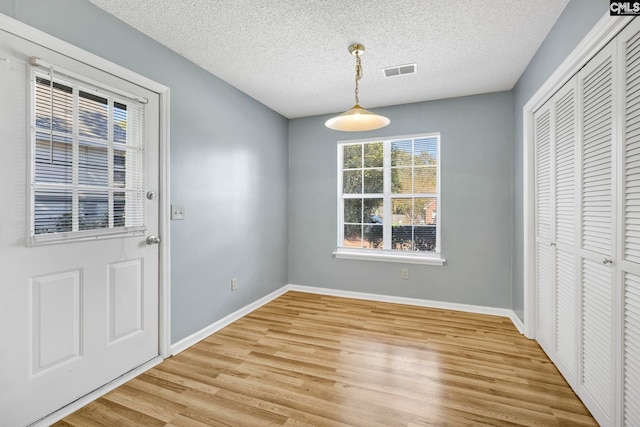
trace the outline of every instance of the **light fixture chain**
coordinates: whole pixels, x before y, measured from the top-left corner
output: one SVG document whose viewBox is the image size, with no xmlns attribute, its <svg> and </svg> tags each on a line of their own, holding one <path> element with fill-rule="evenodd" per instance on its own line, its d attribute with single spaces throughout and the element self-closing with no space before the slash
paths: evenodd
<svg viewBox="0 0 640 427">
<path fill-rule="evenodd" d="M 358 106 L 359 104 L 359 80 L 362 78 L 363 74 L 361 63 L 361 61 L 358 50 L 355 51 L 356 61 L 356 66 L 355 87 L 355 101 Z"/>
<path fill-rule="evenodd" d="M 348 47 L 348 52 L 356 57 L 355 80 L 355 104 L 350 110 L 331 118 L 324 123 L 326 127 L 333 130 L 349 132 L 358 132 L 374 130 L 386 126 L 391 122 L 388 118 L 374 113 L 363 108 L 359 104 L 359 81 L 363 76 L 363 72 L 360 55 L 365 51 L 365 47 L 357 42 Z"/>
</svg>

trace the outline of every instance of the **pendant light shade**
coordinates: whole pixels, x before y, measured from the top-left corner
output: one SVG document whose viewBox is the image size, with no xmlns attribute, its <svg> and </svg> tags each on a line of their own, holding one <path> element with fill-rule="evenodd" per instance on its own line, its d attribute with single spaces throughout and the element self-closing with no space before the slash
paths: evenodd
<svg viewBox="0 0 640 427">
<path fill-rule="evenodd" d="M 357 43 L 348 47 L 349 52 L 356 57 L 355 94 L 355 105 L 349 110 L 341 114 L 326 121 L 325 126 L 333 130 L 350 132 L 375 130 L 387 126 L 390 122 L 389 118 L 377 114 L 362 108 L 359 104 L 359 81 L 363 75 L 360 56 L 364 51 L 364 46 Z"/>
<path fill-rule="evenodd" d="M 341 114 L 326 121 L 325 126 L 334 130 L 351 132 L 358 131 L 366 131 L 378 129 L 386 126 L 391 122 L 388 118 L 369 111 L 356 104 L 353 108 Z"/>
</svg>

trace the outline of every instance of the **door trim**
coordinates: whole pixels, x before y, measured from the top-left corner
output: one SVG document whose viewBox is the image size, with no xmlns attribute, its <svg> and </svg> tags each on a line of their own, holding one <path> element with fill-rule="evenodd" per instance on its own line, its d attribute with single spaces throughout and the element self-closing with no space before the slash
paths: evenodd
<svg viewBox="0 0 640 427">
<path fill-rule="evenodd" d="M 159 346 L 158 351 L 161 359 L 169 357 L 171 341 L 170 320 L 170 226 L 168 217 L 170 202 L 170 89 L 166 86 L 62 40 L 8 16 L 0 13 L 0 29 L 19 37 L 98 69 L 114 75 L 147 89 L 158 94 L 160 111 L 159 124 L 159 186 L 158 190 L 159 198 L 159 232 L 163 242 L 159 246 L 159 320 Z"/>
<path fill-rule="evenodd" d="M 530 99 L 523 108 L 523 214 L 523 274 L 524 296 L 524 335 L 531 339 L 535 339 L 535 303 L 536 299 L 535 290 L 535 206 L 534 181 L 535 177 L 534 154 L 534 129 L 533 114 L 539 108 L 592 58 L 614 38 L 634 17 L 611 17 L 608 10 L 605 14 L 595 25 L 584 38 Z"/>
</svg>

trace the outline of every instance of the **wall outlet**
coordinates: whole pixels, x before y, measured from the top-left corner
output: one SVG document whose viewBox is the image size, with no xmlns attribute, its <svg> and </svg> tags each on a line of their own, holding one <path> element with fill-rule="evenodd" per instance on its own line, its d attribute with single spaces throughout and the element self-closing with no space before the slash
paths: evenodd
<svg viewBox="0 0 640 427">
<path fill-rule="evenodd" d="M 182 205 L 171 205 L 171 220 L 184 220 L 185 218 L 185 207 Z"/>
<path fill-rule="evenodd" d="M 237 279 L 235 278 L 231 280 L 231 289 L 232 291 L 236 291 L 237 289 Z"/>
<path fill-rule="evenodd" d="M 405 279 L 405 280 L 409 279 L 409 269 L 407 268 L 402 268 L 401 271 L 401 279 Z"/>
</svg>

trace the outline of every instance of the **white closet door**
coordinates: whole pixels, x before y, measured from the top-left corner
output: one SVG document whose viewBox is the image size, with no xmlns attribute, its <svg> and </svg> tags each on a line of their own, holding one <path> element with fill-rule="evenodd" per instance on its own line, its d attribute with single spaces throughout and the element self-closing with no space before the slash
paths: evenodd
<svg viewBox="0 0 640 427">
<path fill-rule="evenodd" d="M 578 222 L 576 216 L 578 202 L 577 169 L 576 165 L 577 155 L 577 116 L 576 93 L 577 80 L 574 76 L 553 98 L 551 106 L 553 112 L 555 153 L 554 171 L 555 191 L 555 245 L 556 267 L 555 300 L 555 352 L 551 357 L 572 387 L 577 390 L 578 344 L 578 233 Z"/>
<path fill-rule="evenodd" d="M 619 35 L 619 43 L 623 60 L 624 118 L 623 133 L 623 167 L 624 171 L 621 184 L 623 190 L 621 216 L 622 226 L 622 260 L 620 264 L 622 279 L 622 338 L 623 342 L 622 357 L 623 398 L 621 400 L 621 416 L 626 426 L 640 426 L 640 20 L 635 20 Z"/>
<path fill-rule="evenodd" d="M 614 215 L 615 189 L 613 175 L 614 105 L 615 88 L 615 43 L 610 43 L 578 73 L 579 89 L 582 105 L 580 113 L 582 136 L 581 205 L 581 248 L 580 252 L 581 264 L 581 326 L 580 343 L 582 352 L 581 369 L 578 388 L 580 396 L 585 402 L 598 422 L 604 426 L 614 425 L 615 380 L 613 311 L 614 297 L 614 271 L 612 267 L 615 228 Z"/>
<path fill-rule="evenodd" d="M 553 205 L 552 176 L 551 114 L 548 103 L 534 114 L 535 132 L 535 147 L 536 175 L 535 186 L 536 210 L 536 339 L 548 354 L 553 353 L 554 335 L 554 262 L 552 214 Z"/>
</svg>

